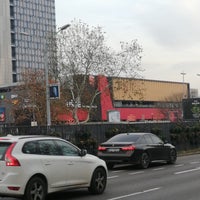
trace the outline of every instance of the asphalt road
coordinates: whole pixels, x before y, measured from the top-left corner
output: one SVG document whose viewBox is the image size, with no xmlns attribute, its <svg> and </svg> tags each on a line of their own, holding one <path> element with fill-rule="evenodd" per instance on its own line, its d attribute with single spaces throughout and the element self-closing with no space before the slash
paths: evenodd
<svg viewBox="0 0 200 200">
<path fill-rule="evenodd" d="M 150 168 L 143 170 L 137 168 L 129 165 L 115 167 L 114 169 L 109 171 L 108 178 L 108 182 L 106 190 L 104 194 L 95 196 L 94 195 L 90 195 L 86 189 L 65 192 L 57 194 L 50 195 L 47 200 L 114 200 L 179 200 L 200 200 L 200 154 L 195 155 L 179 157 L 175 165 L 157 164 L 153 164 Z M 2 200 L 18 200 L 11 198 L 2 198 Z"/>
</svg>

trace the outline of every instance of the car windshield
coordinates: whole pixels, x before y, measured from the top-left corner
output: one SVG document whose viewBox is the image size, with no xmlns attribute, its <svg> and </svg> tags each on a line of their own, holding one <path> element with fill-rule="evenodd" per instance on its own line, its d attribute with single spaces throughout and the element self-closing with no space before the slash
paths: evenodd
<svg viewBox="0 0 200 200">
<path fill-rule="evenodd" d="M 117 135 L 109 139 L 108 142 L 131 142 L 135 143 L 140 137 L 140 135 L 134 134 L 136 135 L 132 134 L 120 134 L 118 135 Z"/>
<path fill-rule="evenodd" d="M 2 142 L 0 144 L 0 159 L 1 161 L 3 157 L 7 148 L 10 146 L 10 143 L 6 143 Z"/>
</svg>

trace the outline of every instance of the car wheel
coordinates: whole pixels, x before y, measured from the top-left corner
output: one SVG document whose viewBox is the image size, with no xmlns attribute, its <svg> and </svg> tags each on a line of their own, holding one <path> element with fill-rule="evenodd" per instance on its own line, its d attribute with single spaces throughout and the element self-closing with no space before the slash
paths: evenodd
<svg viewBox="0 0 200 200">
<path fill-rule="evenodd" d="M 41 178 L 37 176 L 36 176 L 32 178 L 31 178 L 28 183 L 26 187 L 26 188 L 24 196 L 24 198 L 22 199 L 27 200 L 45 200 L 45 198 L 47 194 L 47 187 L 45 181 Z"/>
<path fill-rule="evenodd" d="M 91 180 L 90 187 L 88 189 L 90 193 L 95 194 L 99 194 L 103 193 L 106 187 L 107 181 L 107 174 L 105 170 L 106 169 L 101 168 L 97 168 L 94 172 Z"/>
<path fill-rule="evenodd" d="M 175 163 L 177 158 L 177 154 L 175 149 L 171 149 L 169 153 L 169 159 L 167 163 L 170 164 L 174 164 Z"/>
<path fill-rule="evenodd" d="M 114 163 L 106 163 L 108 169 L 113 169 L 114 165 Z"/>
<path fill-rule="evenodd" d="M 140 164 L 141 168 L 145 169 L 149 167 L 150 162 L 150 158 L 148 154 L 149 153 L 143 152 L 145 153 L 142 153 L 140 160 Z"/>
</svg>

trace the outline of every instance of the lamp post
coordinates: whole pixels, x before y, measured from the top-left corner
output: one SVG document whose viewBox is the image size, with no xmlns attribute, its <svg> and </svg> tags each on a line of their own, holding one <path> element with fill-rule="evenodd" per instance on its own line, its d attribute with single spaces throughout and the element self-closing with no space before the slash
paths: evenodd
<svg viewBox="0 0 200 200">
<path fill-rule="evenodd" d="M 179 74 L 181 74 L 183 78 L 182 79 L 183 85 L 183 89 L 182 93 L 183 91 L 182 98 L 182 102 L 184 98 L 184 91 L 185 93 L 184 86 L 184 81 L 185 83 L 184 77 L 186 74 L 184 71 Z M 181 106 L 181 110 L 182 114 L 181 115 L 183 120 L 184 115 L 183 117 L 184 113 L 183 115 L 183 104 Z"/>
<path fill-rule="evenodd" d="M 182 82 L 183 80 L 183 94 L 182 98 L 184 98 L 184 92 L 185 94 L 184 87 L 184 81 L 185 83 L 184 76 L 187 74 L 184 72 L 185 71 L 181 72 L 181 74 L 183 77 Z"/>
<path fill-rule="evenodd" d="M 200 73 L 196 73 L 198 74 L 196 75 L 200 77 Z"/>
<path fill-rule="evenodd" d="M 46 88 L 46 107 L 47 123 L 47 132 L 48 134 L 48 129 L 51 125 L 51 117 L 50 102 L 49 82 L 48 77 L 49 77 L 48 74 L 49 70 L 48 63 L 48 52 L 47 54 L 48 50 L 47 41 L 46 41 L 45 62 L 45 72 Z M 64 30 L 68 28 L 69 26 L 70 28 L 70 24 L 65 24 L 67 25 L 64 25 L 61 27 L 59 29 L 55 34 L 55 35 L 59 33 L 59 32 Z"/>
<path fill-rule="evenodd" d="M 181 74 L 183 77 L 182 81 L 183 79 L 183 84 L 184 82 L 184 77 L 186 74 L 187 73 L 183 72 Z"/>
</svg>

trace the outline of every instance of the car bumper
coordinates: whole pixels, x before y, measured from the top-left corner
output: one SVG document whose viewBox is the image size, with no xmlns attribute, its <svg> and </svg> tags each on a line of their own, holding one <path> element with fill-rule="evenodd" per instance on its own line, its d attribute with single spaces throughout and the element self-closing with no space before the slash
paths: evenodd
<svg viewBox="0 0 200 200">
<path fill-rule="evenodd" d="M 113 157 L 109 156 L 98 156 L 105 161 L 107 163 L 113 163 L 117 164 L 117 163 L 119 164 L 124 163 L 137 164 L 139 163 L 139 159 L 137 157 L 133 156 L 129 157 L 121 156 L 111 156 Z"/>
<path fill-rule="evenodd" d="M 24 185 L 20 185 L 19 183 L 23 183 L 24 182 L 21 178 L 18 173 L 8 173 L 5 177 L 1 178 L 0 183 L 0 196 L 14 196 L 12 197 L 18 196 L 22 196 L 24 193 Z"/>
</svg>

